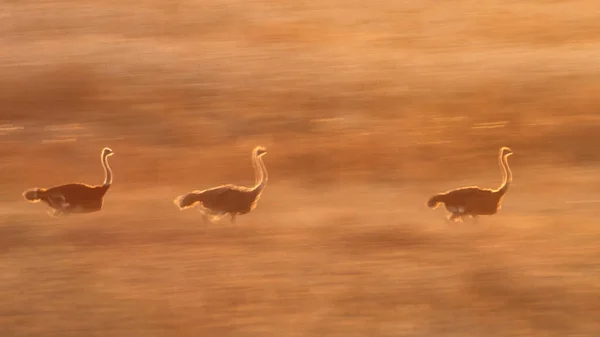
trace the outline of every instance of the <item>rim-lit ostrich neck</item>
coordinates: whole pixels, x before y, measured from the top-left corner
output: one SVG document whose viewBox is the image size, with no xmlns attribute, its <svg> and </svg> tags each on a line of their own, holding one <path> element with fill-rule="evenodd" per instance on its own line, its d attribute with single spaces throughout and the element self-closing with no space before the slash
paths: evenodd
<svg viewBox="0 0 600 337">
<path fill-rule="evenodd" d="M 268 180 L 268 174 L 265 166 L 262 160 L 262 156 L 259 156 L 257 151 L 254 151 L 252 160 L 255 172 L 255 185 L 252 189 L 260 191 L 265 187 Z"/>
<path fill-rule="evenodd" d="M 501 184 L 497 191 L 503 194 L 506 193 L 512 181 L 512 173 L 508 164 L 507 158 L 512 153 L 501 153 L 500 156 L 500 165 L 503 170 L 503 179 Z"/>
<path fill-rule="evenodd" d="M 265 165 L 263 161 L 262 156 L 258 157 L 258 162 L 260 166 L 262 175 L 262 179 L 261 183 L 263 186 L 267 184 L 268 180 L 268 173 Z"/>
<path fill-rule="evenodd" d="M 113 175 L 107 159 L 110 153 L 104 152 L 103 151 L 101 159 L 102 163 L 105 173 L 105 180 L 103 186 L 110 186 L 112 183 L 112 177 Z"/>
</svg>

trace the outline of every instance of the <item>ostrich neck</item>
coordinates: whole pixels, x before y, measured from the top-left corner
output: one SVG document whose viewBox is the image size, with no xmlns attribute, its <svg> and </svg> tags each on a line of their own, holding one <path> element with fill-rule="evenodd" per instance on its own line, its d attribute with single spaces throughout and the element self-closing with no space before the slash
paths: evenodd
<svg viewBox="0 0 600 337">
<path fill-rule="evenodd" d="M 254 153 L 252 156 L 252 163 L 254 171 L 255 179 L 255 186 L 257 186 L 260 182 L 262 178 L 262 174 L 261 169 L 258 163 L 258 158 Z"/>
<path fill-rule="evenodd" d="M 263 187 L 267 184 L 268 180 L 268 175 L 266 167 L 261 156 L 260 158 L 259 156 L 258 161 L 261 168 L 262 178 L 262 182 Z"/>
<path fill-rule="evenodd" d="M 112 183 L 112 171 L 109 165 L 108 164 L 107 158 L 108 156 L 107 155 L 103 155 L 102 158 L 102 162 L 105 173 L 105 180 L 103 185 L 106 186 L 110 186 Z"/>
<path fill-rule="evenodd" d="M 268 180 L 268 175 L 266 169 L 263 162 L 262 163 L 262 158 L 258 157 L 259 156 L 254 155 L 253 160 L 253 162 L 255 170 L 255 183 L 254 190 L 259 192 L 260 193 L 265 186 Z"/>
<path fill-rule="evenodd" d="M 502 167 L 503 171 L 503 178 L 502 183 L 498 189 L 498 193 L 499 192 L 503 194 L 507 191 L 509 186 L 512 181 L 512 173 L 508 164 L 507 159 L 508 156 L 505 155 L 500 157 L 500 166 Z"/>
</svg>

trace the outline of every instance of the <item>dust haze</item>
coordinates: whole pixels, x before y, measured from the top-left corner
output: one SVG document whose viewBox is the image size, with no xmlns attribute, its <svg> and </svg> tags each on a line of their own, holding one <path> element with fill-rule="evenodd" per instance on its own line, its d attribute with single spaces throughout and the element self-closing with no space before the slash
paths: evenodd
<svg viewBox="0 0 600 337">
<path fill-rule="evenodd" d="M 597 219 L 600 202 L 600 8 L 596 1 L 336 1 L 138 1 L 67 1 L 5 2 L 0 17 L 0 172 L 3 187 L 0 193 L 0 320 L 3 336 L 457 336 L 600 336 L 600 229 Z M 268 148 L 264 159 L 270 179 L 256 209 L 231 223 L 204 225 L 196 210 L 179 211 L 172 202 L 177 195 L 226 183 L 253 185 L 251 150 L 259 144 Z M 502 179 L 496 153 L 501 146 L 510 146 L 515 154 L 508 159 L 515 177 L 498 214 L 462 223 L 448 223 L 444 209 L 429 210 L 425 204 L 430 195 L 461 186 L 497 187 Z M 103 175 L 99 154 L 105 145 L 113 149 L 114 182 L 99 213 L 50 219 L 47 204 L 28 204 L 20 193 L 31 187 L 49 187 L 71 182 L 102 183 Z"/>
</svg>

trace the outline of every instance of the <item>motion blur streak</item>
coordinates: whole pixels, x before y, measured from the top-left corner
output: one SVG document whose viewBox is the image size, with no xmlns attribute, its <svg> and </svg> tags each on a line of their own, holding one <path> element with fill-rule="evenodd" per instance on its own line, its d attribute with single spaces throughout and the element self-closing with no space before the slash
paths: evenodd
<svg viewBox="0 0 600 337">
<path fill-rule="evenodd" d="M 113 337 L 252 336 L 302 337 L 405 336 L 417 337 L 600 336 L 600 227 L 598 223 L 600 200 L 600 7 L 595 0 L 517 1 L 347 1 L 185 0 L 95 1 L 4 1 L 0 13 L 0 178 L 0 325 L 3 336 L 109 336 Z M 176 195 L 228 183 L 251 187 L 254 180 L 247 152 L 259 144 L 268 149 L 269 184 L 258 207 L 233 224 L 228 221 L 204 225 L 198 211 L 180 212 L 172 203 Z M 503 145 L 512 148 L 513 182 L 498 214 L 460 223 L 446 222 L 443 209 L 430 210 L 425 203 L 434 194 L 461 186 L 497 187 L 500 178 L 494 155 Z M 48 217 L 45 203 L 28 204 L 21 194 L 29 188 L 55 186 L 72 182 L 101 185 L 103 177 L 97 152 L 106 146 L 116 151 L 110 163 L 115 179 L 100 212 L 55 218 Z"/>
</svg>

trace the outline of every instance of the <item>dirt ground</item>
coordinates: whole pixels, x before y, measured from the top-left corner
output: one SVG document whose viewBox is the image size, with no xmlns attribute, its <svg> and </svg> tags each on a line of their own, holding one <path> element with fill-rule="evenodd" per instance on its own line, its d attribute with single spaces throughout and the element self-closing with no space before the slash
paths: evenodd
<svg viewBox="0 0 600 337">
<path fill-rule="evenodd" d="M 0 13 L 0 177 L 0 327 L 4 336 L 412 336 L 416 337 L 515 336 L 600 336 L 600 150 L 600 8 L 596 1 L 336 1 L 165 1 L 69 1 L 5 2 Z M 203 225 L 196 210 L 178 211 L 172 200 L 180 194 L 225 183 L 252 184 L 251 149 L 264 144 L 270 180 L 257 208 L 232 225 L 224 218 L 219 224 Z M 515 154 L 508 159 L 515 177 L 499 214 L 457 224 L 446 222 L 444 210 L 425 207 L 429 195 L 468 184 L 495 188 L 501 181 L 496 155 L 500 146 L 510 146 Z M 104 145 L 113 148 L 114 181 L 100 213 L 50 219 L 47 205 L 27 203 L 20 194 L 30 187 L 49 187 L 69 182 L 102 183 L 99 155 Z"/>
</svg>

